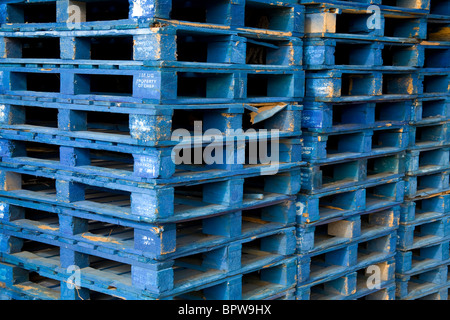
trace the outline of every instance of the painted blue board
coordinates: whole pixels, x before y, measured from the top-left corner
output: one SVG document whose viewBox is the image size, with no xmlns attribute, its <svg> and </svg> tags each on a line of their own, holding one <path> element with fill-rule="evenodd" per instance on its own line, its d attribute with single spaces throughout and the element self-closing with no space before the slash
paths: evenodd
<svg viewBox="0 0 450 320">
<path fill-rule="evenodd" d="M 333 103 L 309 101 L 304 101 L 303 105 L 302 124 L 302 128 L 310 132 L 326 133 L 352 131 L 361 130 L 379 127 L 389 127 L 409 124 L 408 123 L 413 115 L 411 115 L 414 104 L 414 100 L 408 100 L 404 101 L 371 102 L 347 103 Z"/>
<path fill-rule="evenodd" d="M 240 102 L 244 103 L 291 102 L 299 101 L 304 95 L 304 71 L 291 68 L 287 70 L 282 68 L 264 70 L 264 68 L 241 70 L 234 70 L 230 67 L 224 68 L 198 68 L 195 64 L 191 67 L 141 67 L 121 69 L 60 68 L 55 65 L 48 65 L 4 66 L 0 74 L 2 94 L 13 94 L 33 97 L 67 99 L 116 102 L 125 102 L 160 104 L 190 104 L 233 103 Z"/>
<path fill-rule="evenodd" d="M 30 11 L 30 5 L 22 2 L 16 3 L 17 11 L 7 2 L 0 7 L 2 14 L 0 23 L 4 24 L 2 30 L 11 30 L 18 29 L 22 31 L 41 29 L 71 30 L 76 28 L 89 29 L 131 28 L 144 27 L 154 24 L 171 22 L 177 24 L 191 24 L 209 27 L 242 30 L 265 33 L 269 31 L 295 35 L 300 36 L 303 31 L 304 11 L 303 6 L 297 4 L 292 1 L 276 2 L 265 0 L 229 1 L 218 2 L 198 1 L 194 4 L 176 1 L 160 0 L 132 0 L 127 3 L 118 3 L 114 5 L 114 10 L 106 10 L 105 5 L 101 3 L 95 3 L 79 4 L 75 12 L 69 10 L 70 1 L 58 1 L 56 5 L 45 6 L 41 2 L 33 8 L 37 10 L 47 10 L 47 14 L 40 17 L 24 15 Z M 76 17 L 82 20 L 89 21 L 77 25 Z M 246 19 L 246 15 L 254 15 L 254 19 Z M 263 21 L 262 17 L 266 17 Z"/>
<path fill-rule="evenodd" d="M 297 222 L 302 225 L 324 224 L 333 220 L 338 220 L 365 212 L 367 213 L 387 209 L 402 204 L 404 200 L 404 192 L 405 184 L 403 179 L 397 178 L 389 181 L 376 183 L 363 187 L 349 187 L 338 190 L 316 194 L 307 194 L 299 193 L 297 201 Z"/>
</svg>

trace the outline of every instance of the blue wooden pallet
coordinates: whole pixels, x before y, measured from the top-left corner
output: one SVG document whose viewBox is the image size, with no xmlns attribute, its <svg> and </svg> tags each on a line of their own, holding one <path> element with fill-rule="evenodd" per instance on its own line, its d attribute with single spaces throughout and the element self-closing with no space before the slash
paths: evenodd
<svg viewBox="0 0 450 320">
<path fill-rule="evenodd" d="M 83 67 L 76 65 L 37 64 L 4 65 L 0 93 L 45 98 L 70 99 L 83 101 L 106 101 L 110 102 L 164 104 L 184 104 L 241 103 L 294 102 L 301 100 L 304 95 L 304 71 L 289 67 L 262 66 L 257 69 L 249 67 L 245 70 L 233 69 L 232 64 L 225 68 L 219 65 L 209 68 L 198 67 L 194 62 L 182 67 L 158 63 L 154 66 L 122 68 L 108 64 L 106 69 L 90 65 Z"/>
<path fill-rule="evenodd" d="M 295 196 L 277 193 L 260 191 L 246 187 L 242 201 L 239 206 L 226 206 L 207 204 L 207 210 L 195 210 L 194 202 L 191 203 L 192 209 L 186 204 L 178 209 L 174 215 L 164 218 L 153 219 L 148 217 L 131 214 L 124 206 L 128 202 L 120 203 L 120 194 L 108 196 L 103 195 L 105 205 L 102 205 L 101 193 L 94 190 L 87 191 L 85 201 L 76 201 L 72 202 L 58 201 L 58 198 L 65 199 L 62 195 L 57 195 L 55 190 L 49 189 L 45 192 L 35 192 L 28 190 L 4 192 L 0 199 L 4 203 L 9 205 L 56 213 L 83 219 L 99 221 L 116 225 L 140 229 L 144 226 L 155 224 L 172 224 L 201 219 L 206 219 L 243 210 L 263 210 L 268 219 L 274 222 L 289 223 L 291 212 L 289 201 L 295 200 Z M 7 205 L 1 208 L 2 217 L 7 217 L 10 209 Z M 184 202 L 179 200 L 187 193 L 179 193 L 177 202 L 180 206 Z M 275 211 L 280 213 L 270 217 L 271 205 Z M 287 206 L 283 209 L 279 208 L 283 203 Z M 199 204 L 203 200 L 197 195 Z M 219 229 L 224 225 L 219 225 Z"/>
<path fill-rule="evenodd" d="M 360 187 L 343 188 L 335 191 L 309 195 L 300 193 L 297 199 L 297 223 L 302 225 L 309 224 L 307 225 L 321 224 L 332 221 L 333 219 L 338 220 L 364 212 L 372 212 L 390 208 L 403 203 L 404 197 L 404 181 L 401 179 L 393 179 L 391 180 L 371 185 Z"/>
<path fill-rule="evenodd" d="M 437 123 L 450 120 L 450 101 L 448 97 L 437 97 L 435 98 L 424 98 L 416 100 L 413 109 L 411 113 L 411 124 L 428 124 Z"/>
<path fill-rule="evenodd" d="M 336 277 L 332 278 L 320 283 L 306 285 L 297 287 L 297 300 L 395 300 L 395 285 L 393 267 L 394 263 L 392 259 L 373 265 L 382 269 L 382 279 L 374 287 L 370 278 L 370 272 L 366 275 L 366 269 L 364 268 Z"/>
<path fill-rule="evenodd" d="M 30 175 L 17 172 L 7 171 L 0 172 L 0 176 L 4 187 L 0 194 L 6 197 L 18 197 L 24 199 L 31 199 L 49 203 L 58 203 L 76 209 L 119 217 L 131 216 L 135 219 L 143 218 L 150 222 L 175 221 L 179 219 L 183 220 L 238 210 L 242 208 L 244 198 L 257 199 L 257 204 L 271 203 L 279 197 L 285 199 L 284 195 L 294 195 L 300 190 L 300 170 L 281 171 L 274 175 L 262 176 L 258 173 L 248 176 L 232 176 L 225 178 L 193 182 L 183 186 L 161 186 L 152 189 L 148 184 L 140 184 L 131 189 L 125 185 L 119 190 L 115 189 L 116 185 L 110 185 L 101 180 L 91 185 L 85 184 L 83 176 L 67 180 L 56 178 L 54 173 L 49 172 L 42 176 L 38 176 L 30 170 Z"/>
<path fill-rule="evenodd" d="M 371 99 L 382 100 L 405 100 L 414 98 L 423 91 L 420 87 L 419 74 L 415 71 L 396 71 L 392 70 L 386 71 L 348 70 L 312 70 L 307 72 L 305 80 L 305 97 L 309 100 L 328 102 L 354 102 L 371 101 Z"/>
<path fill-rule="evenodd" d="M 443 217 L 425 221 L 412 222 L 407 224 L 400 224 L 398 232 L 398 242 L 397 246 L 399 250 L 411 250 L 426 247 L 444 242 L 450 241 L 450 219 L 448 215 Z"/>
<path fill-rule="evenodd" d="M 444 0 L 430 0 L 429 17 L 430 17 L 434 19 L 440 18 L 449 20 L 450 18 L 450 10 L 448 6 L 448 3 Z"/>
<path fill-rule="evenodd" d="M 148 261 L 155 260 L 162 261 L 190 255 L 222 246 L 230 242 L 258 236 L 264 234 L 269 235 L 280 229 L 295 225 L 295 206 L 293 201 L 283 201 L 269 205 L 200 218 L 196 220 L 173 223 L 154 224 L 142 222 L 136 222 L 119 219 L 106 218 L 99 215 L 80 212 L 71 212 L 60 207 L 21 202 L 24 206 L 14 205 L 9 202 L 0 202 L 1 214 L 0 227 L 5 230 L 30 234 L 35 237 L 69 243 L 73 246 L 81 246 L 97 250 L 109 251 L 123 257 L 130 257 L 135 260 Z"/>
<path fill-rule="evenodd" d="M 305 59 L 304 64 L 306 70 L 324 70 L 328 69 L 351 70 L 384 70 L 382 71 L 395 70 L 414 71 L 415 68 L 423 66 L 423 47 L 413 43 L 384 43 L 377 41 L 363 41 L 331 38 L 309 38 L 304 42 Z M 442 65 L 437 63 L 430 63 L 431 66 Z"/>
<path fill-rule="evenodd" d="M 19 129 L 15 137 L 10 130 L 8 137 L 14 140 L 6 140 L 0 139 L 0 155 L 2 159 L 1 169 L 19 169 L 26 167 L 28 171 L 35 166 L 36 173 L 52 171 L 57 176 L 70 180 L 73 175 L 83 179 L 84 183 L 90 184 L 89 180 L 102 180 L 112 186 L 113 184 L 130 186 L 147 183 L 151 185 L 174 184 L 180 184 L 187 183 L 201 179 L 210 179 L 259 172 L 263 175 L 265 171 L 276 173 L 276 166 L 283 171 L 290 168 L 294 169 L 303 164 L 301 160 L 301 140 L 297 138 L 284 139 L 276 137 L 271 134 L 260 137 L 254 135 L 247 140 L 237 140 L 229 136 L 215 135 L 214 142 L 204 143 L 200 142 L 188 143 L 183 142 L 173 147 L 155 147 L 127 146 L 115 152 L 88 148 L 89 146 L 64 142 L 68 140 L 51 139 L 51 134 L 40 135 L 41 141 L 33 141 L 33 133 L 29 133 L 24 137 Z M 262 150 L 265 146 L 271 152 L 276 152 L 273 156 L 265 155 Z"/>
<path fill-rule="evenodd" d="M 412 275 L 404 276 L 400 274 L 396 274 L 396 299 L 401 300 L 414 300 L 426 296 L 443 288 L 448 287 L 448 267 L 446 264 L 445 266 L 441 266 L 434 269 L 416 273 Z"/>
<path fill-rule="evenodd" d="M 440 171 L 450 169 L 450 154 L 449 147 L 442 147 L 438 148 L 428 149 L 413 150 L 409 150 L 406 154 L 406 165 L 405 163 L 406 170 L 407 175 L 414 175 L 429 174 Z"/>
<path fill-rule="evenodd" d="M 312 0 L 300 0 L 299 3 L 306 5 L 317 5 L 324 4 L 349 6 L 350 5 L 357 7 L 361 7 L 364 5 L 368 6 L 371 5 L 376 5 L 385 10 L 404 10 L 412 12 L 423 13 L 429 13 L 429 0 L 421 1 L 423 0 L 401 1 L 387 2 L 390 4 L 385 4 L 383 0 L 366 0 L 362 1 L 352 0 L 347 1 L 345 0 L 328 0 L 324 1 Z"/>
<path fill-rule="evenodd" d="M 434 268 L 442 265 L 446 265 L 450 264 L 449 247 L 449 240 L 435 244 L 419 248 L 413 251 L 412 250 L 406 251 L 398 250 L 396 257 L 396 273 L 404 275 L 413 274 Z"/>
<path fill-rule="evenodd" d="M 433 41 L 424 41 L 419 45 L 419 49 L 423 57 L 421 63 L 420 67 L 422 67 L 427 71 L 431 71 L 434 69 L 450 68 L 450 44 L 445 42 Z"/>
<path fill-rule="evenodd" d="M 376 235 L 365 239 L 335 247 L 316 253 L 298 255 L 298 273 L 297 277 L 299 286 L 317 284 L 349 273 L 362 268 L 365 268 L 378 262 L 390 259 L 394 260 L 396 251 L 395 244 L 397 236 L 395 230 L 384 234 Z M 393 266 L 392 272 L 394 272 L 395 267 Z"/>
<path fill-rule="evenodd" d="M 275 300 L 273 301 L 280 300 L 296 300 L 296 296 L 295 293 L 296 291 L 295 286 L 294 288 L 286 291 L 282 293 L 278 294 L 274 296 L 267 300 Z"/>
<path fill-rule="evenodd" d="M 216 65 L 221 64 L 225 67 L 231 65 L 251 65 L 255 68 L 261 65 L 296 66 L 302 65 L 302 51 L 303 47 L 301 38 L 274 35 L 270 34 L 256 34 L 244 31 L 240 32 L 221 29 L 209 29 L 185 25 L 162 25 L 149 28 L 123 30 L 55 31 L 15 32 L 0 32 L 0 54 L 2 58 L 0 62 L 8 64 L 19 63 L 75 64 L 86 65 L 109 61 L 120 66 L 132 65 L 137 66 L 151 65 L 152 61 L 178 62 L 180 66 L 184 63 L 195 62 L 200 66 Z"/>
<path fill-rule="evenodd" d="M 450 121 L 443 121 L 441 122 L 429 123 L 414 125 L 409 126 L 409 137 L 408 148 L 409 150 L 430 148 L 437 147 L 442 147 L 447 146 L 450 142 Z"/>
<path fill-rule="evenodd" d="M 439 193 L 449 191 L 449 180 L 450 170 L 446 170 L 436 171 L 429 174 L 419 174 L 412 176 L 405 176 L 405 200 L 411 200 L 424 198 L 439 194 Z"/>
<path fill-rule="evenodd" d="M 33 102 L 18 96 L 0 98 L 2 116 L 0 121 L 3 138 L 10 139 L 22 136 L 26 139 L 51 143 L 52 140 L 59 140 L 60 145 L 84 146 L 93 148 L 127 152 L 144 147 L 169 146 L 199 143 L 204 144 L 227 139 L 227 135 L 236 139 L 271 136 L 273 129 L 279 137 L 301 136 L 301 124 L 302 106 L 295 103 L 249 104 L 177 105 L 172 106 L 121 104 L 112 102 L 110 106 L 104 105 L 69 103 L 59 103 L 55 100 L 48 102 L 41 101 L 37 98 Z M 201 140 L 199 135 L 206 135 Z"/>
<path fill-rule="evenodd" d="M 349 275 L 321 284 L 307 288 L 302 288 L 297 291 L 297 300 L 375 300 L 379 301 L 384 300 L 388 301 L 395 300 L 395 281 L 383 282 L 379 289 L 368 289 L 368 285 L 362 285 L 354 290 L 354 284 L 352 283 L 354 274 L 349 274 Z M 356 293 L 350 294 L 346 287 L 347 284 L 351 284 L 351 289 Z M 363 284 L 365 278 L 361 276 L 358 281 Z M 336 286 L 338 291 L 335 290 Z"/>
<path fill-rule="evenodd" d="M 246 177 L 268 176 L 273 176 L 278 173 L 287 172 L 291 170 L 299 177 L 299 163 L 280 163 L 276 162 L 269 165 L 265 165 L 261 167 L 257 165 L 253 165 L 243 169 L 229 170 L 215 170 L 214 166 L 209 169 L 197 173 L 189 171 L 183 173 L 172 178 L 164 179 L 141 179 L 128 179 L 133 171 L 123 170 L 112 171 L 109 175 L 108 170 L 102 170 L 105 168 L 85 167 L 78 167 L 56 168 L 54 164 L 59 166 L 59 162 L 45 161 L 38 161 L 28 158 L 17 158 L 17 161 L 9 161 L 4 157 L 5 161 L 0 163 L 0 170 L 6 172 L 22 175 L 30 175 L 37 176 L 55 181 L 66 181 L 61 184 L 61 188 L 65 188 L 64 184 L 79 185 L 78 189 L 81 190 L 85 188 L 103 188 L 115 191 L 119 193 L 128 193 L 133 197 L 151 198 L 158 192 L 160 196 L 168 198 L 169 203 L 173 193 L 172 189 L 201 184 L 210 184 L 206 187 L 210 187 L 214 183 L 226 180 L 228 181 Z M 294 189 L 300 189 L 300 181 L 289 181 L 288 184 L 295 183 Z M 75 193 L 71 195 L 67 191 L 66 196 L 73 196 L 77 197 Z M 283 179 L 281 178 L 277 179 L 267 178 L 273 181 Z M 283 187 L 287 185 L 282 181 Z M 107 171 L 103 174 L 101 171 Z M 289 185 L 289 189 L 293 186 Z"/>
<path fill-rule="evenodd" d="M 141 1 L 131 0 L 114 3 L 114 10 L 89 1 L 79 4 L 80 18 L 87 21 L 78 26 L 68 10 L 69 1 L 57 1 L 55 5 L 48 7 L 38 2 L 34 7 L 22 2 L 15 2 L 17 10 L 12 10 L 11 4 L 3 4 L 0 9 L 2 13 L 0 22 L 3 30 L 18 30 L 23 31 L 45 29 L 69 30 L 73 28 L 90 29 L 130 28 L 145 27 L 160 23 L 189 24 L 212 28 L 231 29 L 264 33 L 273 32 L 300 35 L 303 25 L 303 17 L 304 11 L 303 6 L 296 4 L 296 1 L 274 2 L 266 0 L 251 0 L 235 2 L 231 1 L 210 2 L 206 1 L 197 1 L 193 4 L 182 1 L 150 0 Z M 28 14 L 33 8 L 38 11 L 45 10 L 47 14 L 39 16 Z"/>
<path fill-rule="evenodd" d="M 36 275 L 22 268 L 11 265 L 0 263 L 0 269 L 5 273 L 7 280 L 12 280 L 12 284 L 3 289 L 0 289 L 0 293 L 15 300 L 124 300 L 123 297 L 117 296 L 112 293 L 108 294 L 96 292 L 85 288 L 69 289 L 66 282 L 48 278 Z M 244 300 L 295 300 L 295 288 L 279 292 L 283 287 L 283 285 L 274 283 L 260 279 L 253 275 L 247 275 L 245 274 L 232 277 L 220 283 L 214 285 L 210 287 L 206 286 L 203 289 L 171 298 L 189 300 L 203 300 L 210 299 L 221 300 L 230 298 Z M 135 300 L 140 299 L 137 296 Z"/>
<path fill-rule="evenodd" d="M 50 279 L 41 277 L 35 277 L 32 273 L 9 264 L 0 263 L 0 283 L 2 283 L 2 288 L 0 288 L 0 296 L 4 297 L 2 300 L 60 300 L 61 296 L 60 289 L 61 291 L 61 282 Z M 7 279 L 9 274 L 10 278 Z"/>
<path fill-rule="evenodd" d="M 389 126 L 380 128 L 339 132 L 323 133 L 307 132 L 303 132 L 302 160 L 314 165 L 325 164 L 347 160 L 355 159 L 402 152 L 406 149 L 408 142 L 408 126 Z"/>
<path fill-rule="evenodd" d="M 405 224 L 419 222 L 419 223 L 433 220 L 450 214 L 450 196 L 447 191 L 433 196 L 413 201 L 405 201 L 402 205 L 402 210 L 400 218 L 400 223 Z"/>
<path fill-rule="evenodd" d="M 6 286 L 0 290 L 0 295 L 3 294 L 11 300 L 97 300 L 120 300 L 121 298 L 111 295 L 101 293 L 78 287 L 78 288 L 69 289 L 69 285 L 68 281 L 61 281 L 41 276 L 38 274 L 16 266 L 4 263 L 0 263 L 1 280 L 6 282 L 2 282 Z"/>
<path fill-rule="evenodd" d="M 449 89 L 450 77 L 449 73 L 448 68 L 442 68 L 436 71 L 427 71 L 427 69 L 423 69 L 420 73 L 420 80 L 421 84 L 419 87 L 419 94 L 423 97 L 449 97 L 450 95 Z"/>
<path fill-rule="evenodd" d="M 303 193 L 318 193 L 327 192 L 353 186 L 366 185 L 380 181 L 386 181 L 398 178 L 403 177 L 405 173 L 405 153 L 395 153 L 393 154 L 374 157 L 369 157 L 355 160 L 338 162 L 326 165 L 309 165 L 301 167 L 301 189 Z"/>
<path fill-rule="evenodd" d="M 389 127 L 403 125 L 407 124 L 410 120 L 414 102 L 414 100 L 396 101 L 374 102 L 344 103 L 333 103 L 309 101 L 305 100 L 303 103 L 302 124 L 302 128 L 310 132 L 325 133 L 352 131 L 368 129 L 380 127 Z"/>
<path fill-rule="evenodd" d="M 296 231 L 297 243 L 297 253 L 302 254 L 316 254 L 334 247 L 361 241 L 365 239 L 374 237 L 376 235 L 385 234 L 397 229 L 399 224 L 400 209 L 399 205 L 386 210 L 377 211 L 370 213 L 363 213 L 344 219 L 330 222 L 326 224 L 318 225 L 312 225 L 298 226 Z"/>
<path fill-rule="evenodd" d="M 373 40 L 391 42 L 408 42 L 413 43 L 426 38 L 426 15 L 408 10 L 402 9 L 398 9 L 391 11 L 380 8 L 378 15 L 379 19 L 375 20 L 373 16 L 374 10 L 368 9 L 369 5 L 362 3 L 358 5 L 353 3 L 339 4 L 330 4 L 323 3 L 306 7 L 305 28 L 305 36 L 310 37 L 341 38 L 351 40 Z"/>
<path fill-rule="evenodd" d="M 215 286 L 224 282 L 224 277 L 227 281 L 232 277 L 244 274 L 259 274 L 261 279 L 275 284 L 280 293 L 295 285 L 296 258 L 272 254 L 256 257 L 249 253 L 243 257 L 242 267 L 230 272 L 225 270 L 224 261 L 221 262 L 222 270 L 215 270 L 213 265 L 196 266 L 187 260 L 176 268 L 175 277 L 168 274 L 167 270 L 153 271 L 147 268 L 138 267 L 99 258 L 91 258 L 91 263 L 80 265 L 81 287 L 108 294 L 112 293 L 116 296 L 128 299 L 168 299 L 188 293 Z M 67 280 L 70 276 L 67 266 L 74 264 L 73 259 L 68 256 L 65 258 L 64 252 L 71 249 L 57 248 L 43 250 L 33 250 L 1 255 L 3 262 L 25 267 L 29 270 L 36 271 L 43 276 L 59 280 Z M 243 287 L 241 282 L 238 287 L 230 291 L 228 286 L 217 288 L 211 294 L 217 297 L 240 298 L 235 295 L 240 293 L 235 290 Z M 78 263 L 84 259 L 77 251 L 75 257 L 79 259 Z M 236 259 L 235 263 L 240 263 L 240 259 Z M 271 297 L 274 292 L 268 293 Z M 155 288 L 157 282 L 159 287 Z"/>
</svg>

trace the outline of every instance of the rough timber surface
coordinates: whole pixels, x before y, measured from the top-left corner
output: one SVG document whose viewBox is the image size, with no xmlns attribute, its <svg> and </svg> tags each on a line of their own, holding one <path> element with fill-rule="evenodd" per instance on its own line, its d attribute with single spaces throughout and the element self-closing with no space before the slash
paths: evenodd
<svg viewBox="0 0 450 320">
<path fill-rule="evenodd" d="M 394 300 L 395 290 L 394 262 L 392 258 L 387 260 L 378 262 L 373 265 L 381 269 L 382 278 L 379 287 L 373 286 L 370 279 L 371 270 L 367 267 L 352 271 L 346 274 L 332 277 L 328 279 L 311 284 L 302 285 L 297 287 L 297 300 Z"/>
<path fill-rule="evenodd" d="M 65 1 L 50 2 L 46 7 L 45 2 L 36 1 L 33 6 L 23 1 L 3 4 L 0 9 L 2 13 L 0 22 L 3 30 L 33 31 L 38 30 L 72 30 L 78 28 L 85 30 L 124 29 L 147 28 L 153 25 L 168 24 L 193 26 L 213 29 L 232 30 L 262 34 L 279 34 L 299 36 L 303 33 L 304 17 L 304 7 L 291 1 L 277 2 L 264 0 L 228 1 L 196 1 L 195 3 L 179 1 L 146 0 L 116 1 L 108 7 L 101 3 L 88 1 L 77 3 L 80 18 L 83 23 L 77 24 L 68 8 L 70 1 Z M 37 11 L 45 10 L 45 14 L 30 14 L 34 8 Z"/>
<path fill-rule="evenodd" d="M 74 264 L 74 258 L 80 265 L 81 287 L 127 299 L 170 299 L 181 295 L 217 285 L 233 278 L 245 274 L 260 276 L 256 280 L 268 281 L 267 285 L 255 290 L 259 294 L 259 298 L 272 296 L 277 292 L 281 293 L 291 288 L 295 283 L 295 258 L 276 254 L 258 255 L 254 249 L 243 255 L 241 260 L 238 256 L 231 254 L 241 252 L 238 243 L 230 253 L 230 258 L 228 268 L 223 261 L 219 262 L 221 266 L 221 270 L 215 269 L 220 267 L 214 265 L 213 261 L 218 258 L 217 253 L 213 251 L 205 257 L 203 267 L 194 260 L 179 261 L 178 267 L 171 267 L 161 270 L 151 269 L 149 265 L 145 267 L 133 266 L 98 257 L 92 257 L 86 261 L 87 256 L 64 247 L 60 248 L 41 244 L 36 242 L 27 243 L 29 249 L 19 250 L 15 253 L 8 253 L 2 254 L 2 261 L 19 266 L 27 266 L 28 270 L 37 271 L 40 275 L 58 280 L 67 280 L 70 276 L 67 266 Z M 216 292 L 212 290 L 210 297 L 227 297 L 230 293 L 227 288 L 218 288 Z M 231 294 L 241 291 L 243 282 L 238 282 L 238 287 L 231 291 Z M 232 298 L 242 298 L 233 295 Z M 12 237 L 7 240 L 12 241 Z"/>
<path fill-rule="evenodd" d="M 257 174 L 249 176 L 231 177 L 206 181 L 196 181 L 183 186 L 162 186 L 152 189 L 136 186 L 135 189 L 124 188 L 117 190 L 115 185 L 110 186 L 102 180 L 94 185 L 85 184 L 82 180 L 76 181 L 72 180 L 56 179 L 54 175 L 49 173 L 48 178 L 40 176 L 22 174 L 10 171 L 2 171 L 1 176 L 4 187 L 0 194 L 4 197 L 42 202 L 48 204 L 58 204 L 72 209 L 101 214 L 108 216 L 130 219 L 136 221 L 145 220 L 149 222 L 165 222 L 185 220 L 239 210 L 243 208 L 254 207 L 272 203 L 275 201 L 288 199 L 290 195 L 295 195 L 300 190 L 300 170 L 291 170 L 273 175 L 262 176 Z"/>
<path fill-rule="evenodd" d="M 365 186 L 343 188 L 338 190 L 315 194 L 308 194 L 300 193 L 297 198 L 297 223 L 310 226 L 327 223 L 349 217 L 357 214 L 373 212 L 391 208 L 398 205 L 402 204 L 404 200 L 404 191 L 405 185 L 403 179 L 399 178 L 386 181 L 384 181 Z"/>
<path fill-rule="evenodd" d="M 56 245 L 61 242 L 68 243 L 74 247 L 78 246 L 108 252 L 119 257 L 145 261 L 154 260 L 161 261 L 178 258 L 222 246 L 231 242 L 261 235 L 275 234 L 277 230 L 294 225 L 295 221 L 295 206 L 292 200 L 279 201 L 265 206 L 235 211 L 218 215 L 197 218 L 196 220 L 157 224 L 153 224 L 103 216 L 81 211 L 72 211 L 58 207 L 29 202 L 9 200 L 0 204 L 2 218 L 0 222 L 1 229 L 5 231 L 28 233 L 37 239 L 45 239 Z"/>
<path fill-rule="evenodd" d="M 377 211 L 370 213 L 365 213 L 319 225 L 306 225 L 297 227 L 297 253 L 303 255 L 310 255 L 328 251 L 332 248 L 340 247 L 343 245 L 348 245 L 354 242 L 360 242 L 363 240 L 386 234 L 396 230 L 399 224 L 400 210 L 400 206 L 396 206 L 389 209 Z"/>
<path fill-rule="evenodd" d="M 86 66 L 77 64 L 65 65 L 49 63 L 45 60 L 38 64 L 21 63 L 17 64 L 3 65 L 0 91 L 2 94 L 55 99 L 63 99 L 93 101 L 124 103 L 167 104 L 191 104 L 236 103 L 296 102 L 302 99 L 304 95 L 304 70 L 274 66 L 261 66 L 257 68 L 236 69 L 231 65 L 225 67 L 221 65 L 206 68 L 200 67 L 194 63 L 180 67 L 170 63 L 156 62 L 155 66 L 141 67 L 125 66 L 121 68 L 120 63 L 115 65 L 103 62 L 93 65 L 89 62 Z"/>
<path fill-rule="evenodd" d="M 78 64 L 86 66 L 108 61 L 113 62 L 119 66 L 138 66 L 154 65 L 156 61 L 161 61 L 165 66 L 169 62 L 179 66 L 192 64 L 205 67 L 223 64 L 223 67 L 244 68 L 250 66 L 257 69 L 260 65 L 286 66 L 302 66 L 303 53 L 303 44 L 301 38 L 268 34 L 258 34 L 218 29 L 210 29 L 180 25 L 161 25 L 147 28 L 118 30 L 101 30 L 45 31 L 24 32 L 18 31 L 0 32 L 0 63 L 11 64 L 17 63 Z"/>
</svg>

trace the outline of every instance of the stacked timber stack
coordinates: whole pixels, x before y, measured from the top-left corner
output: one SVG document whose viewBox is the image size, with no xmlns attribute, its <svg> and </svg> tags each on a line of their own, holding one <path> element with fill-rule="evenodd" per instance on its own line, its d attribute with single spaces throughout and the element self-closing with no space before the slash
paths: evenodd
<svg viewBox="0 0 450 320">
<path fill-rule="evenodd" d="M 303 7 L 295 1 L 274 2 L 266 0 L 231 1 L 133 0 L 57 0 L 6 0 L 0 6 L 1 93 L 0 98 L 0 180 L 0 267 L 1 297 L 11 299 L 293 299 L 296 285 L 297 258 L 295 254 L 296 196 L 300 190 L 302 98 L 304 94 L 304 72 L 302 68 Z M 268 154 L 280 156 L 270 163 L 255 155 L 254 142 L 266 141 Z"/>
<path fill-rule="evenodd" d="M 449 147 L 450 141 L 450 103 L 449 99 L 450 79 L 450 36 L 449 32 L 450 14 L 450 2 L 442 0 L 431 0 L 426 2 L 427 14 L 425 35 L 417 46 L 420 85 L 417 98 L 414 102 L 410 125 L 410 136 L 406 159 L 405 202 L 402 206 L 399 231 L 398 251 L 396 265 L 397 299 L 408 300 L 422 299 L 447 300 L 450 283 L 448 279 L 448 270 L 450 263 L 449 249 L 450 233 L 450 189 L 449 185 L 450 163 Z"/>
<path fill-rule="evenodd" d="M 376 299 L 395 300 L 395 264 L 397 233 L 405 188 L 405 154 L 408 144 L 410 115 L 419 93 L 420 62 L 417 57 L 420 43 L 426 36 L 426 10 L 421 1 L 328 1 L 302 0 L 306 8 L 304 50 L 305 54 L 306 88 L 302 126 L 304 143 L 303 158 L 309 164 L 302 168 L 302 189 L 299 199 L 297 239 L 299 259 L 297 299 L 303 300 L 330 299 Z"/>
</svg>

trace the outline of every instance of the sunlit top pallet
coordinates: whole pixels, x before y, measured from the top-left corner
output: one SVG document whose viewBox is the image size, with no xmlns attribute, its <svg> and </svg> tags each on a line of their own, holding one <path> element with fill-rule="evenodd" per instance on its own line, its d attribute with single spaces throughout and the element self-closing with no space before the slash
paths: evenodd
<svg viewBox="0 0 450 320">
<path fill-rule="evenodd" d="M 336 38 L 367 40 L 373 40 L 389 42 L 403 42 L 416 43 L 422 39 L 426 39 L 427 26 L 426 21 L 426 15 L 423 13 L 417 13 L 406 10 L 382 10 L 378 7 L 371 7 L 366 4 L 354 5 L 343 5 L 319 4 L 306 7 L 305 28 L 305 36 L 311 38 L 315 37 Z"/>
<path fill-rule="evenodd" d="M 195 62 L 199 67 L 203 66 L 223 64 L 223 67 L 230 67 L 234 68 L 238 65 L 264 65 L 293 66 L 302 64 L 302 42 L 300 38 L 268 34 L 256 35 L 251 33 L 217 29 L 207 29 L 181 25 L 156 26 L 148 29 L 49 31 L 21 32 L 17 31 L 5 32 L 0 32 L 0 63 L 12 63 L 20 61 L 24 63 L 45 63 L 43 59 L 48 59 L 48 64 L 72 63 L 77 61 L 81 64 L 98 63 L 102 60 L 110 60 L 117 64 L 136 66 L 145 66 L 153 61 L 176 62 L 179 66 Z M 39 59 L 41 62 L 32 62 Z"/>
<path fill-rule="evenodd" d="M 65 0 L 51 1 L 45 0 L 35 1 L 31 4 L 22 0 L 20 1 L 9 1 L 1 6 L 2 20 L 1 30 L 33 31 L 38 30 L 68 30 L 78 27 L 85 30 L 96 29 L 104 29 L 145 28 L 155 24 L 181 24 L 209 28 L 228 30 L 233 30 L 263 34 L 267 33 L 298 36 L 302 34 L 303 30 L 304 9 L 294 1 L 276 2 L 265 0 L 249 0 L 233 1 L 229 0 L 213 1 L 206 0 L 191 2 L 176 0 L 138 0 L 92 1 L 71 1 Z"/>
</svg>

